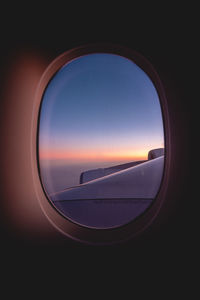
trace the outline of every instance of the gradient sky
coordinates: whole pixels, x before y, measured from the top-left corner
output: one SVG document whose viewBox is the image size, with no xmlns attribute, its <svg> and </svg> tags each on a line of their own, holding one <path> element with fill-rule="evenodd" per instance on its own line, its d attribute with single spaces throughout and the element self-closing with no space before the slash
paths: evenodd
<svg viewBox="0 0 200 300">
<path fill-rule="evenodd" d="M 154 148 L 164 147 L 163 123 L 159 99 L 155 87 L 144 71 L 131 61 L 118 55 L 106 54 L 91 54 L 83 56 L 72 61 L 61 68 L 51 80 L 44 94 L 41 109 L 39 132 L 39 155 L 41 160 L 48 160 L 65 161 L 77 163 L 85 161 L 128 161 L 147 158 L 148 151 Z"/>
</svg>

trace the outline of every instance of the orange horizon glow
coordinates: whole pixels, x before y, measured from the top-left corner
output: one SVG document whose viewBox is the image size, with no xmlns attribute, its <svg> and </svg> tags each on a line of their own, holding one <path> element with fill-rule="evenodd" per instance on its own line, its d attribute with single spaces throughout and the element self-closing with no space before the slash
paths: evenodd
<svg viewBox="0 0 200 300">
<path fill-rule="evenodd" d="M 118 160 L 122 161 L 133 160 L 143 160 L 147 159 L 149 150 L 145 149 L 139 149 L 136 151 L 129 151 L 107 152 L 98 152 L 100 153 L 94 152 L 81 152 L 73 151 L 73 152 L 57 150 L 58 151 L 52 150 L 48 150 L 44 151 L 40 150 L 39 153 L 39 158 L 42 160 L 66 160 L 97 161 L 109 161 Z"/>
</svg>

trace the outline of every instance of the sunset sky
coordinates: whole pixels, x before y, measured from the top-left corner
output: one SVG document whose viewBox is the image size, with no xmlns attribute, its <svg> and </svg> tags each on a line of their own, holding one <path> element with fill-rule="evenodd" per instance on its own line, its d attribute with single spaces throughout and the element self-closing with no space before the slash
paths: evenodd
<svg viewBox="0 0 200 300">
<path fill-rule="evenodd" d="M 147 75 L 135 64 L 131 61 L 118 55 L 106 54 L 92 54 L 78 58 L 67 64 L 58 71 L 49 84 L 44 94 L 41 110 L 39 129 L 39 156 L 41 161 L 46 160 L 75 163 L 96 161 L 98 162 L 129 161 L 147 158 L 148 151 L 154 148 L 164 147 L 164 142 L 162 118 L 158 96 L 153 84 Z"/>
</svg>

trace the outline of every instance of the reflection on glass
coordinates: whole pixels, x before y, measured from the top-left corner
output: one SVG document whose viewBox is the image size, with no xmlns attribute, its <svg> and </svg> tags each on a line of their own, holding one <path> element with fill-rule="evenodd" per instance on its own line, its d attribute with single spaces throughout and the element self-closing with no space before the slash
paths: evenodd
<svg viewBox="0 0 200 300">
<path fill-rule="evenodd" d="M 129 59 L 113 54 L 90 54 L 78 58 L 63 66 L 55 75 L 49 83 L 46 89 L 42 100 L 39 124 L 39 164 L 42 183 L 47 195 L 57 209 L 65 216 L 73 221 L 82 225 L 97 228 L 109 228 L 123 225 L 133 220 L 144 212 L 150 205 L 158 192 L 162 178 L 164 161 L 164 139 L 162 113 L 157 92 L 152 82 L 145 72 Z"/>
</svg>

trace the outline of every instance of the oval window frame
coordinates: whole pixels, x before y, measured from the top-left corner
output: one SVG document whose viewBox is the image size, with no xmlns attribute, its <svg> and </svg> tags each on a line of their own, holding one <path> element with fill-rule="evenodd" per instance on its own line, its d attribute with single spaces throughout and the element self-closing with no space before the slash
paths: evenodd
<svg viewBox="0 0 200 300">
<path fill-rule="evenodd" d="M 31 144 L 31 152 L 32 170 L 34 186 L 37 197 L 42 210 L 45 215 L 54 227 L 65 235 L 77 241 L 84 242 L 90 244 L 110 244 L 122 242 L 131 238 L 139 233 L 149 226 L 157 215 L 164 201 L 167 189 L 170 170 L 170 154 L 171 150 L 170 143 L 170 134 L 169 117 L 166 98 L 163 85 L 158 74 L 150 62 L 140 54 L 133 50 L 124 46 L 110 43 L 97 43 L 95 44 L 88 44 L 74 48 L 65 52 L 52 61 L 42 76 L 38 85 L 34 102 L 32 123 Z M 67 63 L 79 57 L 96 53 L 103 53 L 119 55 L 132 61 L 146 73 L 154 85 L 158 95 L 162 114 L 164 134 L 164 146 L 165 150 L 164 161 L 164 168 L 161 183 L 156 197 L 148 209 L 135 219 L 127 224 L 118 227 L 102 229 L 85 227 L 73 222 L 58 211 L 46 194 L 40 177 L 40 170 L 38 152 L 38 137 L 40 117 L 40 111 L 43 95 L 48 84 L 57 71 Z"/>
</svg>

